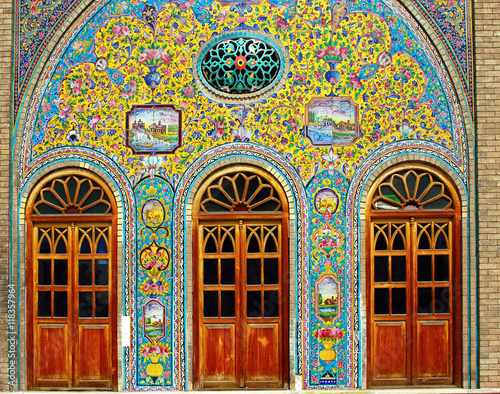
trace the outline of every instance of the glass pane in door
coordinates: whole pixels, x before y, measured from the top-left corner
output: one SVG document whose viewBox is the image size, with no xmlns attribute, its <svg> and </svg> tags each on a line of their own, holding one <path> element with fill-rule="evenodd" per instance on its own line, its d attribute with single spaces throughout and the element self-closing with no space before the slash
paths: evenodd
<svg viewBox="0 0 500 394">
<path fill-rule="evenodd" d="M 110 295 L 109 266 L 109 227 L 90 226 L 86 227 L 82 226 L 78 228 L 78 237 L 77 242 L 79 246 L 78 263 L 78 299 L 79 305 L 78 309 L 80 318 L 105 318 L 109 317 L 109 299 Z"/>
</svg>

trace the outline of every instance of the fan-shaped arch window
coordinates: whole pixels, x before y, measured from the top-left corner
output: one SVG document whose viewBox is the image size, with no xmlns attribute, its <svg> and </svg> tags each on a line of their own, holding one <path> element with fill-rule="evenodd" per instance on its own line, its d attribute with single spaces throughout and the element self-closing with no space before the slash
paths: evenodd
<svg viewBox="0 0 500 394">
<path fill-rule="evenodd" d="M 232 173 L 226 174 L 215 180 L 208 186 L 201 200 L 200 209 L 200 213 L 211 214 L 209 213 L 263 212 L 282 213 L 282 205 L 280 197 L 271 183 L 260 175 L 245 171 L 239 171 Z"/>
<path fill-rule="evenodd" d="M 39 192 L 35 199 L 33 206 L 33 214 L 44 215 L 69 215 L 108 214 L 112 213 L 112 206 L 109 197 L 102 187 L 96 181 L 81 175 L 63 175 L 47 182 Z"/>
<path fill-rule="evenodd" d="M 404 210 L 408 211 L 415 210 L 453 210 L 454 207 L 450 192 L 443 181 L 429 171 L 423 170 L 405 169 L 392 174 L 388 176 L 379 184 L 373 197 L 371 209 L 374 211 L 395 210 Z"/>
</svg>

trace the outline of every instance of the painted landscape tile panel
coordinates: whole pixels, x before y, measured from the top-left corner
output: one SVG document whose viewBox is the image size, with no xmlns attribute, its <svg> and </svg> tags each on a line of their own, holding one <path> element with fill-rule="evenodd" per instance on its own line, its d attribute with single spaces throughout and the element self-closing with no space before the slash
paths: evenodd
<svg viewBox="0 0 500 394">
<path fill-rule="evenodd" d="M 153 152 L 160 153 L 173 153 L 180 145 L 181 117 L 181 110 L 176 110 L 173 106 L 157 105 L 143 105 L 141 106 L 134 106 L 127 114 L 127 145 L 136 153 L 149 153 Z"/>
<path fill-rule="evenodd" d="M 145 337 L 152 341 L 159 340 L 165 336 L 165 306 L 155 300 L 151 300 L 143 307 L 144 319 L 144 327 Z"/>
<path fill-rule="evenodd" d="M 316 303 L 316 316 L 325 322 L 333 322 L 340 316 L 339 299 L 339 284 L 337 279 L 332 275 L 324 275 L 316 284 L 316 292 L 317 296 Z"/>
<path fill-rule="evenodd" d="M 332 98 L 330 99 L 317 99 L 312 101 L 308 106 L 306 114 L 307 118 L 307 134 L 311 141 L 315 145 L 322 145 L 349 144 L 355 141 L 359 137 L 358 118 L 358 107 L 348 99 L 344 98 Z"/>
</svg>

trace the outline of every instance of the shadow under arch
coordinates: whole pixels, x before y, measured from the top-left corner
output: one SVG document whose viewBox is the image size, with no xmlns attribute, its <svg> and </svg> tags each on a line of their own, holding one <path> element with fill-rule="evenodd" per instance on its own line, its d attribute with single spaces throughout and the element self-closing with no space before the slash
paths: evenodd
<svg viewBox="0 0 500 394">
<path fill-rule="evenodd" d="M 366 387 L 367 348 L 361 348 L 366 345 L 366 326 L 367 322 L 366 295 L 367 286 L 365 274 L 366 270 L 366 205 L 369 194 L 375 184 L 389 169 L 398 167 L 406 163 L 416 163 L 431 168 L 435 168 L 437 173 L 445 176 L 456 190 L 461 206 L 461 228 L 462 234 L 459 244 L 462 248 L 461 259 L 461 275 L 470 275 L 471 271 L 469 253 L 470 255 L 469 243 L 470 223 L 469 190 L 467 169 L 463 172 L 448 158 L 432 150 L 421 147 L 417 148 L 411 148 L 394 146 L 376 157 L 372 156 L 358 169 L 354 175 L 348 192 L 346 210 L 347 225 L 346 238 L 346 266 L 352 271 L 354 290 L 354 309 L 356 313 L 354 330 L 359 333 L 356 345 L 359 349 L 357 362 L 360 371 L 364 371 L 358 378 L 358 388 Z M 471 339 L 469 330 L 471 317 L 470 312 L 462 307 L 462 333 L 467 336 L 467 342 L 470 351 Z M 463 346 L 461 356 L 463 360 L 462 371 L 467 364 L 470 370 L 470 352 Z M 462 280 L 462 294 L 466 294 L 469 303 L 471 295 L 469 284 Z M 462 380 L 466 377 L 463 373 Z M 462 236 L 467 233 L 467 237 Z"/>
<path fill-rule="evenodd" d="M 300 375 L 308 363 L 307 359 L 309 320 L 308 312 L 310 307 L 308 286 L 309 278 L 308 210 L 309 212 L 305 189 L 299 176 L 289 163 L 270 149 L 248 143 L 232 143 L 209 150 L 199 157 L 184 174 L 177 186 L 174 202 L 173 234 L 176 246 L 174 250 L 174 294 L 176 298 L 172 301 L 178 311 L 179 323 L 173 333 L 174 355 L 173 372 L 175 376 L 173 384 L 181 390 L 189 389 L 193 381 L 192 360 L 192 297 L 189 293 L 192 280 L 192 213 L 194 198 L 204 180 L 223 167 L 240 164 L 244 164 L 263 169 L 276 179 L 285 192 L 289 207 L 290 296 L 290 307 L 289 326 L 291 331 L 289 352 L 290 382 L 294 384 L 295 375 Z"/>
</svg>

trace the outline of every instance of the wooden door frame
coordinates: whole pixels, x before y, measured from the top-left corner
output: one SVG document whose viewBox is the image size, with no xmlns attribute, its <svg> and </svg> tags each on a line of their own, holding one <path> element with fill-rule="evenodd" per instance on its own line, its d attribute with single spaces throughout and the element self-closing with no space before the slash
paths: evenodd
<svg viewBox="0 0 500 394">
<path fill-rule="evenodd" d="M 199 302 L 199 286 L 197 281 L 199 266 L 199 232 L 200 222 L 210 221 L 213 223 L 218 222 L 222 224 L 229 222 L 267 220 L 280 220 L 282 225 L 282 266 L 283 278 L 282 291 L 287 300 L 283 315 L 281 331 L 282 352 L 281 357 L 281 365 L 283 380 L 283 388 L 290 388 L 290 370 L 289 349 L 290 309 L 289 236 L 289 211 L 288 200 L 281 184 L 268 172 L 258 167 L 244 164 L 239 164 L 226 167 L 215 171 L 206 178 L 197 190 L 193 201 L 192 220 L 192 237 L 193 241 L 192 250 L 193 282 L 193 384 L 193 390 L 202 390 L 200 383 L 202 372 L 201 358 L 196 349 L 200 349 L 200 339 L 199 324 L 201 320 L 201 310 L 194 310 Z M 279 195 L 282 205 L 283 214 L 263 214 L 247 213 L 222 215 L 218 214 L 212 215 L 205 214 L 201 215 L 199 211 L 202 197 L 207 187 L 215 180 L 224 175 L 242 171 L 251 172 L 261 176 L 270 182 Z M 244 388 L 234 388 L 234 390 L 244 390 Z"/>
<path fill-rule="evenodd" d="M 110 278 L 111 296 L 109 300 L 110 342 L 112 387 L 107 390 L 118 391 L 118 346 L 117 342 L 118 330 L 117 312 L 118 308 L 117 277 L 117 254 L 118 250 L 117 227 L 117 205 L 113 194 L 107 184 L 101 179 L 90 171 L 79 168 L 70 168 L 72 169 L 56 170 L 47 176 L 40 179 L 30 193 L 25 207 L 26 229 L 26 269 L 25 273 L 26 285 L 26 342 L 27 364 L 27 390 L 62 390 L 66 391 L 71 390 L 85 391 L 102 390 L 102 388 L 88 387 L 38 387 L 34 385 L 33 364 L 34 356 L 33 337 L 34 333 L 33 302 L 33 247 L 34 227 L 41 224 L 54 226 L 58 225 L 70 227 L 72 222 L 89 225 L 106 223 L 111 226 L 110 237 L 111 256 L 110 263 L 111 274 Z M 37 215 L 33 213 L 33 205 L 42 188 L 55 179 L 71 175 L 75 175 L 88 178 L 99 185 L 107 195 L 112 209 L 112 214 L 104 215 L 97 214 L 91 215 Z M 68 307 L 71 312 L 71 307 L 68 303 Z"/>
<path fill-rule="evenodd" d="M 451 262 L 453 273 L 450 277 L 451 286 L 455 294 L 453 298 L 454 301 L 450 310 L 452 315 L 453 335 L 451 342 L 454 355 L 452 365 L 452 371 L 453 387 L 462 387 L 462 279 L 461 214 L 461 204 L 459 195 L 453 182 L 443 173 L 432 166 L 419 163 L 407 163 L 403 165 L 397 165 L 379 175 L 369 191 L 366 206 L 365 236 L 366 286 L 366 300 L 367 322 L 366 326 L 367 350 L 367 387 L 390 388 L 392 385 L 373 385 L 372 344 L 373 327 L 372 280 L 372 223 L 379 222 L 384 219 L 389 222 L 402 221 L 410 221 L 412 217 L 419 220 L 448 219 L 452 225 Z M 391 175 L 398 171 L 416 169 L 430 172 L 442 181 L 450 192 L 454 207 L 454 211 L 392 211 L 374 212 L 371 208 L 374 195 L 379 185 Z M 397 386 L 398 388 L 407 387 L 424 388 L 430 386 L 422 385 Z M 416 251 L 410 250 L 407 254 L 414 256 Z M 413 366 L 409 366 L 410 374 L 413 374 Z M 409 338 L 413 341 L 413 332 Z M 413 300 L 406 302 L 412 304 Z M 414 250 L 416 245 L 411 245 Z M 414 327 L 409 327 L 412 332 Z M 412 354 L 410 349 L 410 359 Z"/>
</svg>

